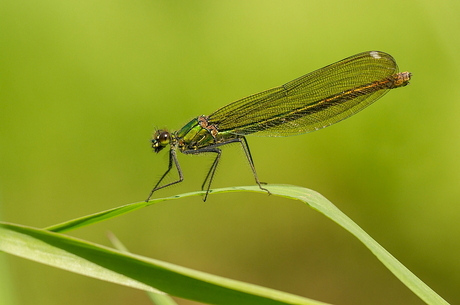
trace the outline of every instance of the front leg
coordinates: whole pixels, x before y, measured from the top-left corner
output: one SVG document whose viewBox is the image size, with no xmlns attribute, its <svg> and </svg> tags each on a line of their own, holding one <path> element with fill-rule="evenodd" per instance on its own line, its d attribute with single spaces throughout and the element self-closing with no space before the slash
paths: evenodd
<svg viewBox="0 0 460 305">
<path fill-rule="evenodd" d="M 172 185 L 183 181 L 183 174 L 178 161 L 177 158 L 176 152 L 173 148 L 172 150 L 171 148 L 169 156 L 168 168 L 156 184 L 150 193 L 146 201 L 147 202 L 149 201 L 154 192 L 158 190 Z M 178 172 L 179 178 L 179 179 L 170 183 L 160 186 L 159 185 L 168 174 L 172 168 L 173 164 L 173 162 Z"/>
</svg>

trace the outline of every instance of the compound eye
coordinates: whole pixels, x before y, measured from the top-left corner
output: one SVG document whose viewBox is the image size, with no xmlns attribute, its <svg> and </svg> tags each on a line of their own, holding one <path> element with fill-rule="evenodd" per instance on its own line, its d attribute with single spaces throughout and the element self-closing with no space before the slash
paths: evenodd
<svg viewBox="0 0 460 305">
<path fill-rule="evenodd" d="M 163 149 L 169 144 L 170 144 L 171 136 L 169 132 L 164 130 L 159 130 L 155 132 L 155 133 L 152 140 L 151 140 L 154 151 L 158 153 L 159 152 Z"/>
<path fill-rule="evenodd" d="M 161 144 L 159 145 L 164 146 L 168 144 L 169 144 L 170 140 L 170 133 L 166 131 L 161 131 L 157 136 L 157 141 Z"/>
</svg>

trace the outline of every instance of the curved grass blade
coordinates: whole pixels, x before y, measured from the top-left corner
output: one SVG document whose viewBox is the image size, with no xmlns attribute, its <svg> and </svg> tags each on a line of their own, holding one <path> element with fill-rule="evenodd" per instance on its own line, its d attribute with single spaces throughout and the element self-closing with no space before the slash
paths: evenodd
<svg viewBox="0 0 460 305">
<path fill-rule="evenodd" d="M 312 190 L 300 187 L 288 185 L 274 185 L 270 184 L 265 186 L 272 194 L 292 199 L 300 200 L 329 218 L 344 228 L 351 233 L 363 243 L 393 274 L 418 296 L 428 304 L 449 304 L 438 295 L 429 287 L 418 278 L 373 239 L 347 216 L 322 195 Z M 179 198 L 202 195 L 205 192 L 192 192 L 165 198 L 155 199 L 148 202 L 143 202 L 135 203 L 105 211 L 50 227 L 49 230 L 57 232 L 68 231 L 83 226 L 110 218 L 159 202 Z M 231 187 L 212 190 L 211 193 L 220 193 L 245 191 L 266 193 L 257 186 L 244 186 L 240 187 Z"/>
<path fill-rule="evenodd" d="M 284 305 L 288 304 L 311 305 L 324 305 L 324 303 L 282 292 L 201 272 L 153 259 L 123 252 L 92 243 L 45 230 L 5 223 L 0 223 L 0 250 L 15 255 L 49 265 L 73 272 L 107 281 L 140 289 L 159 293 L 164 292 L 174 296 L 205 303 L 228 305 L 238 304 L 245 305 Z"/>
<path fill-rule="evenodd" d="M 177 305 L 177 304 L 169 295 L 162 293 L 158 293 L 147 291 L 146 293 L 152 302 L 157 305 Z M 118 250 L 124 252 L 129 253 L 128 249 L 125 246 L 118 238 L 116 235 L 109 231 L 108 236 L 108 237 L 114 247 Z"/>
<path fill-rule="evenodd" d="M 96 223 L 116 217 L 151 205 L 157 203 L 170 200 L 187 197 L 201 195 L 205 192 L 200 191 L 198 192 L 194 192 L 186 193 L 169 197 L 154 199 L 149 200 L 148 202 L 144 201 L 129 204 L 110 209 L 85 216 L 68 221 L 45 228 L 47 230 L 55 232 L 64 232 L 87 226 Z M 229 187 L 229 189 L 222 189 L 216 190 L 213 192 L 220 192 L 231 191 Z"/>
</svg>

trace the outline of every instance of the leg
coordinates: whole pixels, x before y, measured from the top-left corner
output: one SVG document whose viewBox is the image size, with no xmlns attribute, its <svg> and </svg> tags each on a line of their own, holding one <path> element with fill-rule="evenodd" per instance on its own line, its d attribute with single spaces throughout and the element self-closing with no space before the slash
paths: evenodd
<svg viewBox="0 0 460 305">
<path fill-rule="evenodd" d="M 204 148 L 195 151 L 191 150 L 192 151 L 185 151 L 182 153 L 187 154 L 191 154 L 212 153 L 216 153 L 217 155 L 213 162 L 213 163 L 207 174 L 203 183 L 201 187 L 202 191 L 206 189 L 206 192 L 204 196 L 203 201 L 206 201 L 215 172 L 221 156 L 221 150 L 217 148 Z"/>
<path fill-rule="evenodd" d="M 241 137 L 243 138 L 238 138 L 238 139 L 242 146 L 250 165 L 252 171 L 256 182 L 261 190 L 266 190 L 269 195 L 271 194 L 269 190 L 265 188 L 262 187 L 261 184 L 266 184 L 259 181 L 257 174 L 252 157 L 250 151 L 249 146 L 245 137 Z"/>
<path fill-rule="evenodd" d="M 216 148 L 215 150 L 209 152 L 213 152 L 217 153 L 217 155 L 203 182 L 201 189 L 203 190 L 205 189 L 205 185 L 207 184 L 206 193 L 204 198 L 203 201 L 206 201 L 210 188 L 216 169 L 221 156 L 221 150 Z M 206 182 L 209 181 L 208 183 Z"/>
<path fill-rule="evenodd" d="M 183 174 L 177 159 L 176 153 L 177 152 L 173 149 L 170 150 L 168 168 L 165 173 L 164 173 L 150 193 L 150 194 L 146 201 L 149 201 L 154 192 L 158 190 L 169 186 L 183 181 Z M 174 162 L 174 164 L 178 172 L 179 178 L 178 180 L 161 186 L 159 186 L 162 181 L 167 175 L 170 171 L 172 168 Z"/>
<path fill-rule="evenodd" d="M 216 153 L 217 155 L 211 167 L 208 172 L 204 181 L 202 185 L 202 190 L 206 190 L 205 196 L 203 200 L 206 201 L 215 172 L 221 156 L 221 150 L 216 147 L 224 145 L 237 142 L 241 144 L 251 168 L 256 182 L 261 190 L 267 191 L 268 194 L 271 194 L 268 189 L 262 187 L 263 183 L 259 181 L 252 157 L 249 148 L 248 144 L 244 136 L 240 138 L 235 138 L 230 140 L 226 142 L 219 143 L 206 148 L 201 149 L 194 151 L 186 151 L 183 153 L 190 154 L 196 154 L 209 152 Z"/>
</svg>

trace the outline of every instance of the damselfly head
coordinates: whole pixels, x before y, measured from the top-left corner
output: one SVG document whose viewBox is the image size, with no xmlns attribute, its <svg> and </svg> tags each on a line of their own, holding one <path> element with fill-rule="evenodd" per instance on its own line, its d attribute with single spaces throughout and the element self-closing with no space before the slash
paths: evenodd
<svg viewBox="0 0 460 305">
<path fill-rule="evenodd" d="M 152 143 L 152 147 L 156 153 L 157 153 L 170 144 L 171 136 L 169 132 L 165 130 L 158 130 L 154 133 L 153 138 L 151 141 Z"/>
</svg>

